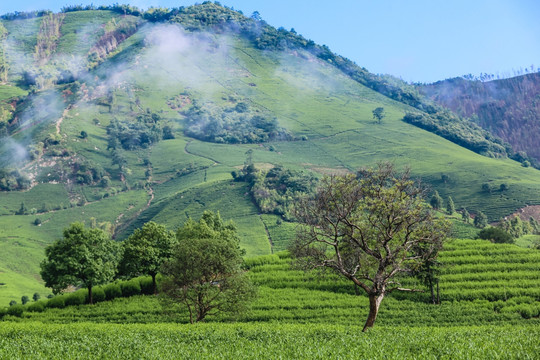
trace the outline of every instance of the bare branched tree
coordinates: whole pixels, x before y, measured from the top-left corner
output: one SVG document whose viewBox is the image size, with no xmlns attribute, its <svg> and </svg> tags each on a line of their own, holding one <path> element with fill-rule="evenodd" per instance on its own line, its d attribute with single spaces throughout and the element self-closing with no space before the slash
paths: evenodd
<svg viewBox="0 0 540 360">
<path fill-rule="evenodd" d="M 296 216 L 303 224 L 291 250 L 301 264 L 307 268 L 329 268 L 353 282 L 368 294 L 370 305 L 369 315 L 364 327 L 364 332 L 373 326 L 377 316 L 380 304 L 386 295 L 394 291 L 421 291 L 402 287 L 397 278 L 400 274 L 409 273 L 437 255 L 449 231 L 449 222 L 435 215 L 431 208 L 424 201 L 425 192 L 424 188 L 411 179 L 408 169 L 399 175 L 392 164 L 380 163 L 375 169 L 361 169 L 358 175 L 336 176 L 328 176 L 323 179 L 315 197 L 300 202 L 297 207 Z"/>
</svg>

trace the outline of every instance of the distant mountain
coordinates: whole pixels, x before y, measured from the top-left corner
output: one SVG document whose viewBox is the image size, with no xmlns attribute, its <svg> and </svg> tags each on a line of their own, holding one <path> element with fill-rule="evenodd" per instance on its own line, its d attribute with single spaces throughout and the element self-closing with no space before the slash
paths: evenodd
<svg viewBox="0 0 540 360">
<path fill-rule="evenodd" d="M 516 77 L 485 82 L 466 80 L 462 78 L 449 79 L 420 87 L 420 91 L 433 101 L 452 110 L 460 115 L 471 119 L 483 128 L 511 144 L 515 151 L 525 152 L 536 160 L 540 162 L 540 73 L 532 73 Z"/>
</svg>

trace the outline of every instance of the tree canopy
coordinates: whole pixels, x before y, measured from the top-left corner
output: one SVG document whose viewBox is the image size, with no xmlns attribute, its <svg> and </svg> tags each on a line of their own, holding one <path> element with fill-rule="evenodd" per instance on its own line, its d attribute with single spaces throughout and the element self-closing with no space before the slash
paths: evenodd
<svg viewBox="0 0 540 360">
<path fill-rule="evenodd" d="M 148 222 L 141 228 L 134 231 L 132 235 L 122 243 L 123 251 L 123 256 L 119 267 L 122 274 L 132 276 L 149 275 L 152 277 L 154 294 L 157 294 L 156 277 L 162 264 L 171 255 L 172 247 L 175 242 L 175 236 L 173 232 L 169 231 L 162 225 L 152 222 Z"/>
<path fill-rule="evenodd" d="M 449 231 L 449 222 L 435 215 L 433 211 L 424 201 L 425 190 L 411 179 L 408 170 L 398 175 L 392 164 L 382 163 L 374 168 L 362 169 L 358 175 L 330 176 L 323 179 L 314 198 L 301 201 L 297 208 L 297 217 L 303 225 L 291 250 L 301 264 L 308 268 L 328 268 L 350 280 L 365 291 L 368 295 L 370 303 L 370 311 L 364 327 L 364 331 L 373 326 L 382 300 L 388 294 L 394 291 L 416 291 L 413 289 L 403 288 L 396 277 L 400 274 L 411 273 L 413 269 L 435 257 Z"/>
<path fill-rule="evenodd" d="M 63 238 L 56 241 L 45 249 L 46 259 L 40 264 L 41 268 L 40 273 L 47 287 L 51 287 L 56 295 L 70 285 L 84 285 L 88 290 L 88 301 L 93 304 L 92 287 L 106 283 L 112 280 L 116 272 L 118 261 L 118 246 L 102 229 L 86 229 L 83 223 L 75 222 L 63 231 Z"/>
<path fill-rule="evenodd" d="M 190 219 L 177 231 L 177 244 L 173 247 L 172 257 L 163 264 L 162 269 L 163 279 L 160 285 L 165 301 L 178 302 L 186 306 L 189 312 L 191 323 L 202 321 L 208 316 L 221 312 L 232 314 L 241 313 L 250 299 L 254 296 L 254 290 L 249 279 L 241 268 L 243 251 L 239 248 L 239 240 L 233 223 L 223 223 L 219 214 L 206 211 L 198 223 Z"/>
<path fill-rule="evenodd" d="M 475 215 L 473 223 L 475 227 L 482 228 L 486 227 L 488 223 L 488 219 L 486 215 L 481 211 L 480 211 Z"/>
<path fill-rule="evenodd" d="M 379 125 L 380 124 L 386 115 L 383 107 L 377 107 L 372 111 L 373 115 L 373 118 L 378 121 Z"/>
</svg>

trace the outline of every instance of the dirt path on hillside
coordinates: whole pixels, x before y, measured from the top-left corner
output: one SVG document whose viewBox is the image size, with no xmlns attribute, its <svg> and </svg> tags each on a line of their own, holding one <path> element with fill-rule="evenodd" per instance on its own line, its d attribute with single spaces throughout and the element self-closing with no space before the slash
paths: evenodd
<svg viewBox="0 0 540 360">
<path fill-rule="evenodd" d="M 117 234 L 122 231 L 128 227 L 145 211 L 150 207 L 152 203 L 155 198 L 154 190 L 152 186 L 152 175 L 148 176 L 147 181 L 148 186 L 147 191 L 149 198 L 146 204 L 140 209 L 130 218 L 120 225 L 116 226 L 113 234 L 113 238 L 116 238 Z M 119 224 L 125 213 L 122 213 L 116 218 L 115 223 Z M 153 172 L 153 168 L 149 165 L 150 175 Z"/>
<path fill-rule="evenodd" d="M 214 162 L 213 166 L 221 164 L 216 160 L 207 156 L 202 155 L 191 152 L 188 150 L 188 146 L 190 145 L 192 141 L 188 141 L 190 142 L 187 142 L 184 148 L 184 152 L 187 154 L 203 158 L 207 159 Z"/>
<path fill-rule="evenodd" d="M 60 127 L 64 119 L 67 115 L 70 109 L 71 109 L 71 105 L 69 105 L 63 112 L 61 117 L 57 120 L 56 125 L 56 134 L 59 135 L 60 135 Z"/>
</svg>

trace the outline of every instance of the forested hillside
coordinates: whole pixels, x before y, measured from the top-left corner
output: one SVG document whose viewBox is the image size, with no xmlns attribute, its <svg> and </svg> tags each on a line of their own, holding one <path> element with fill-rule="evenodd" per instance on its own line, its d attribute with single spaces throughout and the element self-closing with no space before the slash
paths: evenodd
<svg viewBox="0 0 540 360">
<path fill-rule="evenodd" d="M 468 80 L 461 78 L 450 79 L 419 87 L 420 91 L 437 103 L 448 108 L 462 116 L 469 118 L 483 128 L 510 143 L 516 152 L 523 152 L 533 157 L 536 162 L 540 161 L 540 144 L 538 140 L 540 136 L 540 73 L 532 73 L 506 79 L 486 81 L 474 80 Z M 521 154 L 522 161 L 526 160 L 525 156 Z"/>
</svg>

